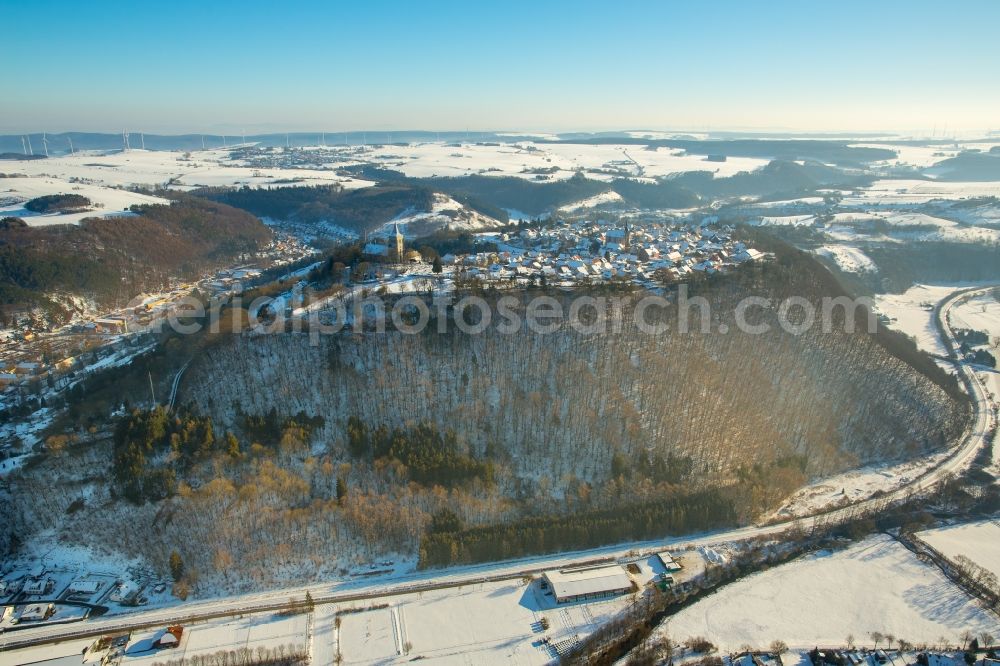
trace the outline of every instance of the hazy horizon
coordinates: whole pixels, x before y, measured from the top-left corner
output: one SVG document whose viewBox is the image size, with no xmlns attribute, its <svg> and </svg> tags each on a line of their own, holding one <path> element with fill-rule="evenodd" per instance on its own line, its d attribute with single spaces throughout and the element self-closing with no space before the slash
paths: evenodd
<svg viewBox="0 0 1000 666">
<path fill-rule="evenodd" d="M 80 131 L 163 133 L 241 132 L 454 130 L 539 132 L 608 131 L 632 128 L 665 131 L 893 132 L 930 135 L 984 133 L 996 127 L 1000 96 L 1000 51 L 991 32 L 1000 19 L 1000 4 L 974 1 L 949 5 L 946 29 L 939 6 L 929 2 L 868 4 L 853 2 L 804 7 L 783 1 L 764 8 L 725 1 L 699 5 L 621 3 L 611 12 L 598 3 L 533 5 L 518 2 L 498 8 L 439 2 L 430 9 L 393 2 L 343 7 L 301 2 L 289 5 L 169 3 L 80 5 L 59 1 L 24 3 L 0 0 L 8 32 L 4 66 L 7 100 L 0 110 L 0 133 Z"/>
</svg>

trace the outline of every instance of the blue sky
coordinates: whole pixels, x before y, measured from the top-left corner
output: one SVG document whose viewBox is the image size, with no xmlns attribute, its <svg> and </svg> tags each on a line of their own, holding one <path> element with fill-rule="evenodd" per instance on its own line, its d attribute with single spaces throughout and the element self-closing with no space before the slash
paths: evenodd
<svg viewBox="0 0 1000 666">
<path fill-rule="evenodd" d="M 0 132 L 83 130 L 169 132 L 395 129 L 466 130 L 724 129 L 903 130 L 1000 129 L 1000 1 L 771 2 L 403 2 L 80 2 L 0 0 L 4 47 L 0 54 Z"/>
</svg>

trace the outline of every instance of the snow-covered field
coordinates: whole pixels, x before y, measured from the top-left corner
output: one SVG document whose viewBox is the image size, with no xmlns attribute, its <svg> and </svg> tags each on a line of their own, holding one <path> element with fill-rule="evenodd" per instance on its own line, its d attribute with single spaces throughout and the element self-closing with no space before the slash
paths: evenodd
<svg viewBox="0 0 1000 666">
<path fill-rule="evenodd" d="M 939 145 L 931 146 L 896 144 L 860 143 L 851 145 L 855 147 L 882 148 L 895 151 L 898 155 L 894 158 L 877 164 L 896 166 L 928 167 L 944 159 L 956 156 L 961 150 L 957 148 L 948 148 Z"/>
<path fill-rule="evenodd" d="M 995 521 L 985 520 L 934 529 L 918 533 L 919 538 L 951 560 L 959 555 L 963 555 L 1000 577 L 1000 525 Z"/>
<path fill-rule="evenodd" d="M 291 185 L 331 184 L 336 183 L 346 188 L 367 187 L 372 182 L 338 175 L 332 170 L 294 169 L 255 169 L 230 162 L 228 151 L 212 150 L 191 152 L 130 150 L 109 152 L 89 151 L 38 160 L 0 162 L 0 172 L 14 177 L 0 178 L 0 216 L 20 216 L 32 226 L 77 223 L 81 218 L 120 215 L 133 204 L 165 203 L 166 200 L 133 192 L 125 188 L 137 187 L 187 190 L 202 186 L 226 186 L 243 185 L 277 187 Z M 23 203 L 39 195 L 73 193 L 85 196 L 93 202 L 95 208 L 85 212 L 66 215 L 38 215 L 24 210 Z"/>
<path fill-rule="evenodd" d="M 568 178 L 578 171 L 604 170 L 612 173 L 589 173 L 588 177 L 607 180 L 620 175 L 654 177 L 689 171 L 709 171 L 720 177 L 730 176 L 742 171 L 751 171 L 767 164 L 767 159 L 731 157 L 724 162 L 710 162 L 700 155 L 689 155 L 674 149 L 661 148 L 648 150 L 643 146 L 606 144 L 542 143 L 526 141 L 513 144 L 439 143 L 435 142 L 404 145 L 369 146 L 359 157 L 402 172 L 410 177 L 457 176 L 476 174 L 523 177 L 531 179 L 543 172 L 549 178 L 555 180 Z"/>
<path fill-rule="evenodd" d="M 4 173 L 43 177 L 68 181 L 74 180 L 106 187 L 127 187 L 135 185 L 151 188 L 168 187 L 187 189 L 202 185 L 261 185 L 276 186 L 287 185 L 289 179 L 304 178 L 307 184 L 339 183 L 346 187 L 368 186 L 372 183 L 337 175 L 332 169 L 259 169 L 243 166 L 230 160 L 230 152 L 225 150 L 183 151 L 153 151 L 132 149 L 128 151 L 87 151 L 40 160 L 0 162 L 0 168 Z"/>
<path fill-rule="evenodd" d="M 307 618 L 305 614 L 288 616 L 276 615 L 250 616 L 233 621 L 220 620 L 186 627 L 179 646 L 166 651 L 153 649 L 152 644 L 164 630 L 160 629 L 134 634 L 121 664 L 131 666 L 150 665 L 183 658 L 189 660 L 196 656 L 210 655 L 220 651 L 229 651 L 248 648 L 255 653 L 259 647 L 274 649 L 284 646 L 289 651 L 308 651 Z"/>
<path fill-rule="evenodd" d="M 875 263 L 862 251 L 855 247 L 843 245 L 826 245 L 816 249 L 816 253 L 822 256 L 828 257 L 834 261 L 840 269 L 846 272 L 869 272 L 877 270 Z"/>
<path fill-rule="evenodd" d="M 995 635 L 1000 631 L 1000 620 L 952 584 L 936 569 L 921 563 L 914 554 L 887 536 L 876 536 L 838 552 L 811 555 L 732 584 L 672 616 L 661 629 L 677 641 L 693 636 L 706 636 L 724 651 L 738 650 L 744 644 L 764 648 L 776 639 L 795 647 L 844 644 L 850 634 L 860 641 L 868 641 L 872 632 L 889 633 L 909 641 L 937 641 L 942 635 L 956 642 L 963 631 L 988 631 Z"/>
<path fill-rule="evenodd" d="M 934 199 L 954 199 L 989 196 L 997 196 L 1000 192 L 1000 182 L 940 182 L 917 180 L 877 180 L 871 186 L 843 198 L 842 205 L 868 206 L 874 204 L 922 204 Z"/>
<path fill-rule="evenodd" d="M 553 655 L 542 641 L 546 636 L 553 643 L 585 636 L 624 608 L 631 598 L 627 596 L 606 600 L 557 606 L 539 587 L 537 581 L 527 586 L 523 581 L 503 581 L 389 598 L 387 607 L 340 614 L 340 631 L 325 631 L 324 625 L 335 622 L 333 614 L 317 616 L 316 636 L 333 635 L 345 664 L 402 662 L 417 659 L 438 663 L 489 664 L 542 664 L 551 662 Z M 540 625 L 544 617 L 551 628 L 546 631 Z M 327 646 L 317 646 L 317 650 L 328 650 Z"/>
<path fill-rule="evenodd" d="M 93 643 L 93 639 L 78 639 L 10 652 L 0 652 L 0 666 L 75 666 L 82 663 L 81 653 Z"/>
<path fill-rule="evenodd" d="M 130 206 L 145 204 L 168 203 L 167 200 L 130 191 L 92 184 L 76 183 L 50 177 L 0 178 L 0 217 L 11 216 L 23 218 L 30 226 L 43 226 L 65 224 L 77 224 L 81 219 L 89 217 L 127 216 L 134 214 L 127 211 Z M 66 214 L 41 214 L 26 210 L 23 204 L 37 197 L 52 194 L 77 194 L 87 197 L 92 203 L 92 207 L 85 211 Z"/>
<path fill-rule="evenodd" d="M 893 239 L 911 240 L 925 242 L 931 241 L 948 242 L 983 243 L 991 244 L 1000 241 L 1000 230 L 963 225 L 953 221 L 921 213 L 902 211 L 895 211 L 887 213 L 873 213 L 879 218 L 894 227 L 921 226 L 929 229 L 895 231 L 889 232 Z"/>
<path fill-rule="evenodd" d="M 809 515 L 821 510 L 832 509 L 844 504 L 856 502 L 871 497 L 877 492 L 891 492 L 911 482 L 928 470 L 938 465 L 948 456 L 949 451 L 936 454 L 897 464 L 869 466 L 818 480 L 804 487 L 795 493 L 772 515 L 776 518 L 784 518 Z"/>
<path fill-rule="evenodd" d="M 622 197 L 617 192 L 609 191 L 560 207 L 558 211 L 566 213 L 580 212 L 600 205 L 617 203 L 622 201 Z"/>
<path fill-rule="evenodd" d="M 890 327 L 900 331 L 914 338 L 919 348 L 930 353 L 939 354 L 946 354 L 947 350 L 938 335 L 934 322 L 933 308 L 935 304 L 954 292 L 971 285 L 953 285 L 945 286 L 915 285 L 902 294 L 883 294 L 875 296 L 876 306 L 880 312 L 891 319 Z"/>
<path fill-rule="evenodd" d="M 986 332 L 991 340 L 1000 339 L 1000 302 L 994 294 L 986 293 L 980 293 L 954 306 L 951 312 L 952 326 Z"/>
<path fill-rule="evenodd" d="M 502 222 L 465 206 L 447 195 L 435 194 L 429 212 L 419 212 L 407 211 L 375 230 L 372 235 L 391 234 L 395 225 L 398 225 L 405 236 L 411 238 L 422 236 L 440 229 L 446 229 L 454 231 L 480 231 L 492 229 L 502 226 Z"/>
<path fill-rule="evenodd" d="M 514 176 L 530 179 L 560 180 L 585 170 L 591 178 L 607 180 L 623 176 L 648 178 L 686 171 L 711 171 L 720 177 L 765 166 L 767 159 L 731 158 L 725 162 L 707 162 L 704 157 L 664 149 L 648 150 L 641 146 L 538 143 L 528 141 L 515 144 L 428 143 L 323 149 L 337 154 L 338 162 L 313 168 L 256 168 L 231 157 L 229 151 L 221 149 L 194 151 L 85 151 L 38 160 L 0 162 L 0 172 L 12 177 L 0 178 L 0 216 L 22 216 L 30 225 L 74 224 L 84 217 L 121 215 L 134 204 L 163 203 L 163 199 L 132 192 L 130 188 L 187 190 L 207 186 L 236 186 L 275 187 L 294 185 L 337 184 L 349 189 L 373 185 L 370 181 L 337 174 L 335 166 L 366 163 L 400 171 L 414 177 L 471 175 Z M 88 197 L 94 204 L 90 211 L 65 215 L 36 215 L 24 209 L 23 204 L 36 196 L 71 192 Z M 616 195 L 602 195 L 570 206 L 574 211 L 621 199 Z M 474 220 L 465 226 L 476 227 L 482 220 Z"/>
</svg>

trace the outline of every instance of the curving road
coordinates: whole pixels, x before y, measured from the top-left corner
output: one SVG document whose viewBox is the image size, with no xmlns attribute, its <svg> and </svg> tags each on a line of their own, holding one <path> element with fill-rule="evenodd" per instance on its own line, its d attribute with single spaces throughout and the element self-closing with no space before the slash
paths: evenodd
<svg viewBox="0 0 1000 666">
<path fill-rule="evenodd" d="M 173 410 L 181 378 L 183 374 L 191 363 L 190 359 L 180 367 L 173 380 L 167 406 L 167 410 Z"/>
<path fill-rule="evenodd" d="M 160 627 L 169 624 L 184 624 L 247 613 L 278 610 L 288 606 L 290 598 L 303 599 L 307 590 L 317 605 L 375 599 L 480 583 L 516 579 L 557 567 L 618 558 L 634 552 L 651 553 L 681 545 L 701 546 L 776 535 L 791 529 L 809 529 L 821 522 L 834 522 L 868 510 L 877 509 L 930 488 L 949 475 L 959 473 L 972 463 L 985 440 L 992 418 L 991 406 L 985 388 L 975 372 L 956 360 L 955 365 L 973 400 L 974 418 L 958 445 L 944 461 L 907 485 L 884 495 L 806 517 L 715 532 L 552 555 L 409 574 L 381 580 L 340 581 L 185 604 L 91 620 L 73 625 L 54 625 L 14 631 L 0 635 L 0 650 L 99 636 L 107 633 Z M 947 312 L 959 297 L 990 288 L 979 287 L 954 293 L 940 303 L 937 312 L 939 330 L 945 333 L 947 345 L 954 355 L 955 341 L 946 323 Z M 172 397 L 186 364 L 174 380 Z"/>
</svg>

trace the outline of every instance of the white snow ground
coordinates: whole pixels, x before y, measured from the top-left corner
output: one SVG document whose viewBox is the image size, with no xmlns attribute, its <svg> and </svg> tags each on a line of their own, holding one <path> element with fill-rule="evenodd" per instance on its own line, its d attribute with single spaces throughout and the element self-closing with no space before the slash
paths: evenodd
<svg viewBox="0 0 1000 666">
<path fill-rule="evenodd" d="M 887 536 L 876 536 L 838 552 L 812 555 L 752 576 L 724 588 L 674 615 L 660 628 L 678 642 L 692 636 L 706 636 L 724 652 L 737 650 L 745 644 L 764 648 L 776 639 L 795 647 L 844 644 L 849 634 L 864 641 L 874 632 L 890 633 L 909 641 L 937 641 L 942 635 L 954 640 L 964 631 L 1000 633 L 1000 620 L 952 584 L 936 569 L 923 564 L 908 550 Z"/>
<path fill-rule="evenodd" d="M 821 510 L 833 509 L 840 505 L 856 502 L 872 496 L 877 492 L 891 492 L 911 482 L 929 469 L 939 464 L 951 453 L 944 451 L 939 453 L 898 464 L 875 465 L 849 471 L 815 481 L 797 491 L 776 511 L 772 514 L 773 518 L 783 519 L 792 517 L 810 515 Z"/>
<path fill-rule="evenodd" d="M 985 520 L 939 528 L 918 533 L 915 535 L 950 559 L 963 555 L 1000 577 L 1000 525 L 996 521 Z"/>
<path fill-rule="evenodd" d="M 87 151 L 40 160 L 12 161 L 0 162 L 0 171 L 9 176 L 0 180 L 0 216 L 10 215 L 24 218 L 30 225 L 78 223 L 81 218 L 122 215 L 124 210 L 133 204 L 166 203 L 166 200 L 129 191 L 129 187 L 160 188 L 187 190 L 201 186 L 223 186 L 246 185 L 272 187 L 336 183 L 346 188 L 370 187 L 372 182 L 338 175 L 331 169 L 254 169 L 229 162 L 229 151 L 213 150 L 189 152 L 131 150 L 127 152 L 117 151 Z M 38 215 L 23 209 L 23 202 L 43 194 L 75 193 L 88 197 L 95 205 L 94 210 L 68 215 Z"/>
<path fill-rule="evenodd" d="M 875 264 L 863 251 L 855 247 L 844 245 L 825 245 L 816 249 L 816 253 L 829 258 L 833 260 L 842 271 L 849 272 L 859 273 L 862 272 L 872 272 L 878 269 Z"/>
<path fill-rule="evenodd" d="M 702 156 L 664 148 L 646 150 L 644 146 L 604 144 L 542 143 L 525 141 L 514 144 L 442 143 L 433 142 L 404 145 L 386 145 L 369 147 L 357 156 L 362 160 L 375 162 L 413 177 L 482 175 L 513 176 L 531 179 L 557 180 L 569 178 L 579 171 L 605 171 L 609 173 L 588 173 L 588 177 L 605 181 L 623 175 L 649 178 L 690 171 L 711 171 L 718 177 L 729 176 L 742 171 L 750 171 L 768 164 L 766 159 L 730 157 L 726 162 L 709 162 Z"/>
<path fill-rule="evenodd" d="M 874 204 L 922 204 L 934 199 L 955 199 L 975 197 L 996 196 L 1000 191 L 1000 182 L 941 182 L 917 180 L 877 180 L 870 186 L 843 198 L 842 204 L 848 206 L 854 205 L 863 206 Z"/>
<path fill-rule="evenodd" d="M 251 616 L 232 621 L 221 620 L 185 627 L 179 647 L 167 650 L 152 649 L 152 643 L 164 630 L 158 629 L 134 634 L 121 665 L 134 666 L 161 664 L 168 660 L 190 660 L 194 657 L 211 655 L 221 651 L 229 651 L 247 647 L 255 653 L 258 647 L 273 649 L 284 646 L 303 651 L 308 650 L 307 640 L 308 616 L 304 614 L 288 616 L 269 614 Z"/>
<path fill-rule="evenodd" d="M 164 199 L 125 190 L 91 184 L 77 183 L 48 177 L 0 178 L 0 217 L 11 216 L 23 218 L 29 226 L 42 226 L 66 224 L 78 224 L 81 219 L 92 217 L 127 216 L 134 214 L 126 211 L 133 205 L 170 203 Z M 26 210 L 23 205 L 32 198 L 52 194 L 77 194 L 87 197 L 93 204 L 89 210 L 67 214 L 41 214 Z"/>
<path fill-rule="evenodd" d="M 902 294 L 877 294 L 874 299 L 879 311 L 891 319 L 889 326 L 914 338 L 919 348 L 927 352 L 937 354 L 946 354 L 947 350 L 938 335 L 934 324 L 933 309 L 934 305 L 953 292 L 972 285 L 968 284 L 956 284 L 947 286 L 915 285 Z"/>
</svg>

